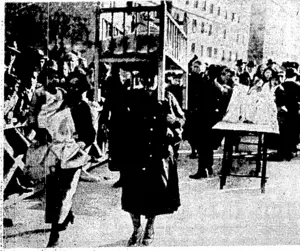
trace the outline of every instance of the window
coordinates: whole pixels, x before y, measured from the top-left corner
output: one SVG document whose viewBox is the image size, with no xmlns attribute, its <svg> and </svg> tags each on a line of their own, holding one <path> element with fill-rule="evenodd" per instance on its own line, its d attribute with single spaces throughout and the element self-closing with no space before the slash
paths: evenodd
<svg viewBox="0 0 300 251">
<path fill-rule="evenodd" d="M 217 57 L 218 51 L 218 49 L 216 48 L 214 48 L 214 56 Z"/>
<path fill-rule="evenodd" d="M 201 24 L 201 33 L 204 33 L 205 31 L 205 23 L 203 21 Z"/>
<path fill-rule="evenodd" d="M 232 50 L 231 52 L 230 50 L 229 55 L 228 61 L 231 61 L 232 59 Z"/>
<path fill-rule="evenodd" d="M 206 11 L 207 3 L 207 1 L 204 1 L 202 10 L 205 11 Z"/>
<path fill-rule="evenodd" d="M 205 46 L 201 45 L 200 53 L 201 57 L 203 57 L 204 51 L 204 47 Z"/>
<path fill-rule="evenodd" d="M 194 8 L 198 8 L 198 0 L 194 2 Z"/>
<path fill-rule="evenodd" d="M 189 1 L 187 0 L 186 3 L 186 5 L 189 5 Z"/>
<path fill-rule="evenodd" d="M 239 34 L 237 34 L 236 42 L 238 43 L 239 41 Z"/>
<path fill-rule="evenodd" d="M 197 20 L 193 19 L 192 26 L 192 32 L 195 33 L 196 32 L 197 24 Z"/>
<path fill-rule="evenodd" d="M 235 61 L 239 60 L 238 59 L 238 53 L 236 51 L 236 56 Z"/>
<path fill-rule="evenodd" d="M 240 16 L 238 16 L 238 23 L 240 23 Z"/>
<path fill-rule="evenodd" d="M 226 30 L 226 28 L 223 33 L 223 38 L 226 39 L 226 32 L 227 34 Z"/>
<path fill-rule="evenodd" d="M 192 43 L 191 46 L 191 52 L 194 53 L 195 51 L 195 43 Z"/>
<path fill-rule="evenodd" d="M 222 53 L 222 57 L 221 60 L 224 61 L 225 59 L 225 51 L 223 49 Z"/>
<path fill-rule="evenodd" d="M 218 6 L 218 10 L 217 13 L 219 17 L 221 13 L 221 8 L 219 7 Z"/>
<path fill-rule="evenodd" d="M 237 13 L 232 13 L 232 16 L 231 21 L 234 21 L 235 19 L 235 14 Z"/>
<path fill-rule="evenodd" d="M 211 36 L 212 34 L 212 23 L 211 25 L 210 23 L 209 28 L 208 36 Z"/>
<path fill-rule="evenodd" d="M 180 20 L 180 15 L 181 14 L 177 13 L 175 14 L 175 18 L 177 21 Z"/>
<path fill-rule="evenodd" d="M 210 6 L 210 14 L 213 14 L 214 10 L 214 5 L 212 3 Z"/>
<path fill-rule="evenodd" d="M 228 18 L 227 9 L 225 12 L 225 19 L 227 19 Z"/>
<path fill-rule="evenodd" d="M 212 47 L 207 47 L 207 56 L 211 58 L 212 56 Z"/>
</svg>

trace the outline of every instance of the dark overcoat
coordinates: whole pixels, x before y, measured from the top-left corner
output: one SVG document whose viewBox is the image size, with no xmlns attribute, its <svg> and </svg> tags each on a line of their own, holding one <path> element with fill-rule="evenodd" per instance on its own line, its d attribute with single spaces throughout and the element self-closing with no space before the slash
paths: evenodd
<svg viewBox="0 0 300 251">
<path fill-rule="evenodd" d="M 132 90 L 131 95 L 129 109 L 129 116 L 126 121 L 128 130 L 127 137 L 127 146 L 124 150 L 127 156 L 123 161 L 123 166 L 121 171 L 123 176 L 122 201 L 122 207 L 126 212 L 149 216 L 171 213 L 177 210 L 180 204 L 177 169 L 176 162 L 174 162 L 170 138 L 167 135 L 168 126 L 167 115 L 170 109 L 167 102 L 158 102 L 156 93 L 150 96 L 143 90 Z"/>
</svg>

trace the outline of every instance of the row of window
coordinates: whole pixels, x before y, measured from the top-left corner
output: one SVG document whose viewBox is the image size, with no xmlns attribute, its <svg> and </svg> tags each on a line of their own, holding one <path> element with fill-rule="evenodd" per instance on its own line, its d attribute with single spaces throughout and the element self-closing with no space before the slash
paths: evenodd
<svg viewBox="0 0 300 251">
<path fill-rule="evenodd" d="M 232 12 L 231 15 L 231 21 L 233 21 L 237 20 L 238 23 L 240 23 L 240 16 L 238 16 L 237 18 L 236 13 Z M 215 10 L 215 8 L 214 4 L 210 4 L 209 8 L 209 12 L 210 14 L 214 14 Z M 203 11 L 207 11 L 208 9 L 207 5 L 207 1 L 204 1 L 203 4 L 202 9 Z M 199 2 L 200 1 L 196 0 L 194 2 L 194 7 L 196 10 L 199 6 Z M 221 7 L 217 7 L 217 11 L 216 12 L 218 16 L 221 16 Z M 228 12 L 229 11 L 225 10 L 224 18 L 226 19 L 230 18 L 228 16 Z M 186 5 L 189 5 L 190 3 L 191 2 L 187 0 L 186 3 Z"/>
<path fill-rule="evenodd" d="M 200 47 L 200 56 L 202 57 L 207 56 L 207 57 L 211 58 L 213 57 L 217 58 L 218 56 L 218 48 L 207 47 L 206 50 L 206 55 L 204 53 L 204 47 L 202 44 Z M 230 61 L 234 61 L 233 56 L 233 52 L 231 51 L 229 51 L 227 60 Z M 196 51 L 196 47 L 195 43 L 192 43 L 191 46 L 191 53 L 195 53 Z M 225 54 L 225 50 L 222 50 L 222 53 L 221 60 L 224 61 L 226 60 Z M 238 52 L 236 52 L 235 55 L 235 61 L 238 60 Z"/>
<path fill-rule="evenodd" d="M 192 24 L 192 32 L 195 33 L 197 32 L 197 20 L 195 19 L 193 19 Z M 211 36 L 213 32 L 213 28 L 212 24 L 208 24 L 208 36 Z M 241 42 L 240 35 L 241 34 L 237 34 L 236 37 L 236 41 L 237 43 L 242 42 L 244 45 L 244 36 L 242 36 L 242 40 Z M 201 29 L 200 31 L 202 34 L 205 33 L 205 22 L 201 22 Z M 223 39 L 226 39 L 227 37 L 227 31 L 225 28 L 223 31 Z"/>
</svg>

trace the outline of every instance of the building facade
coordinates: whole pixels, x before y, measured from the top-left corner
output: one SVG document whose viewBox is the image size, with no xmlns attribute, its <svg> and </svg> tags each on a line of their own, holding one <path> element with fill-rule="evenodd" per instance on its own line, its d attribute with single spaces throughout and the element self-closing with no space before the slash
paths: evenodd
<svg viewBox="0 0 300 251">
<path fill-rule="evenodd" d="M 253 0 L 252 4 L 251 17 L 249 49 L 249 59 L 253 59 L 261 63 L 265 63 L 269 58 L 280 64 L 285 61 L 300 61 L 300 47 L 299 43 L 300 39 L 300 1 L 296 0 Z"/>
<path fill-rule="evenodd" d="M 219 64 L 226 65 L 230 67 L 234 66 L 237 59 L 247 60 L 248 48 L 250 29 L 251 2 L 246 0 L 188 0 L 173 0 L 172 3 L 172 14 L 176 20 L 182 20 L 186 14 L 188 29 L 188 57 L 191 58 L 195 55 L 199 57 L 201 61 L 210 64 Z"/>
</svg>

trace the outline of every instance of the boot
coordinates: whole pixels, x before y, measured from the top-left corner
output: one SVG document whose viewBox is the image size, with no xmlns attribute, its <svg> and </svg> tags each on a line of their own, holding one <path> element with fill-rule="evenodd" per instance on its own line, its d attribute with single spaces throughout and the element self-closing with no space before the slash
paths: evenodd
<svg viewBox="0 0 300 251">
<path fill-rule="evenodd" d="M 146 225 L 145 232 L 142 242 L 142 243 L 144 246 L 148 246 L 153 242 L 154 238 L 154 223 L 155 217 L 151 217 L 150 219 L 149 217 Z"/>
<path fill-rule="evenodd" d="M 62 224 L 59 224 L 58 229 L 59 231 L 63 231 L 67 229 L 67 228 L 70 223 L 73 224 L 74 224 L 74 221 L 75 217 L 71 209 L 70 211 L 66 218 Z"/>
<path fill-rule="evenodd" d="M 49 239 L 47 246 L 47 248 L 53 248 L 58 246 L 59 242 L 59 235 L 58 224 L 52 224 L 52 226 Z"/>
<path fill-rule="evenodd" d="M 132 221 L 133 223 L 134 229 L 133 233 L 128 242 L 127 246 L 129 247 L 133 246 L 137 246 L 139 244 L 142 237 L 142 233 L 143 233 L 141 225 L 140 215 L 135 215 L 131 214 Z"/>
</svg>

